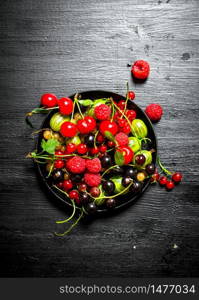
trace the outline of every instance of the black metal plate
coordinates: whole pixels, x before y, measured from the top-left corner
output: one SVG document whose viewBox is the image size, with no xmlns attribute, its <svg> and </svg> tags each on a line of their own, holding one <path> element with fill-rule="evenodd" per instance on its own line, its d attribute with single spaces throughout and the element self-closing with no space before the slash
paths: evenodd
<svg viewBox="0 0 199 300">
<path fill-rule="evenodd" d="M 152 154 L 153 158 L 153 163 L 155 163 L 157 155 L 157 142 L 156 138 L 152 124 L 142 109 L 138 106 L 132 101 L 129 101 L 130 104 L 128 105 L 131 109 L 135 109 L 137 113 L 137 118 L 142 119 L 146 125 L 148 129 L 148 135 L 147 137 L 151 139 L 152 143 L 152 148 L 156 151 Z M 113 97 L 114 101 L 118 101 L 125 98 L 125 97 L 115 93 L 111 92 L 98 90 L 88 91 L 80 93 L 82 99 L 93 99 L 91 100 L 102 98 L 106 98 Z M 150 179 L 146 180 L 140 193 L 133 196 L 129 193 L 122 195 L 122 199 L 119 203 L 112 211 L 117 211 L 129 206 L 137 199 L 138 199 L 148 187 L 150 183 Z M 49 181 L 46 177 L 46 173 L 45 168 L 42 164 L 37 164 L 38 169 L 41 177 L 48 190 L 54 195 L 56 199 L 63 202 L 67 204 L 67 197 L 62 193 L 50 186 Z M 41 127 L 42 128 L 49 128 L 49 123 L 50 119 L 55 112 L 53 109 L 46 117 Z M 37 146 L 37 151 L 40 152 L 41 150 L 40 146 L 42 138 L 42 132 L 38 135 Z M 106 208 L 102 209 L 100 208 L 96 211 L 99 213 L 105 213 L 109 211 Z M 73 100 L 74 95 L 69 97 Z"/>
</svg>

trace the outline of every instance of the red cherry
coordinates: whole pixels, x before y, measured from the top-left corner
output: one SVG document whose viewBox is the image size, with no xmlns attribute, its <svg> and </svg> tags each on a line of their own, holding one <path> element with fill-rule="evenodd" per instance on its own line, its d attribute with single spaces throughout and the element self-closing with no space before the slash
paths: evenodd
<svg viewBox="0 0 199 300">
<path fill-rule="evenodd" d="M 173 181 L 168 181 L 167 180 L 166 187 L 168 190 L 172 190 L 175 186 Z"/>
<path fill-rule="evenodd" d="M 49 108 L 55 107 L 57 104 L 58 99 L 57 98 L 54 94 L 47 93 L 43 95 L 42 96 L 40 101 L 41 103 L 41 105 Z"/>
<path fill-rule="evenodd" d="M 108 141 L 107 145 L 108 145 L 109 148 L 111 148 L 115 146 L 115 143 L 112 141 Z"/>
<path fill-rule="evenodd" d="M 104 136 L 100 133 L 98 133 L 97 138 L 96 137 L 97 142 L 101 143 L 105 140 Z"/>
<path fill-rule="evenodd" d="M 90 154 L 93 155 L 98 154 L 99 153 L 99 149 L 100 148 L 97 147 L 89 149 Z"/>
<path fill-rule="evenodd" d="M 63 189 L 66 191 L 68 191 L 72 189 L 73 188 L 73 184 L 71 180 L 69 178 L 68 180 L 64 180 L 63 183 Z"/>
<path fill-rule="evenodd" d="M 54 168 L 59 169 L 64 167 L 64 161 L 60 159 L 56 160 L 54 162 Z"/>
<path fill-rule="evenodd" d="M 66 153 L 69 154 L 74 153 L 76 151 L 77 147 L 74 143 L 69 143 L 68 145 L 67 143 L 66 149 Z"/>
<path fill-rule="evenodd" d="M 96 122 L 94 118 L 90 116 L 87 116 L 84 118 L 85 120 L 89 125 L 90 131 L 93 131 L 96 127 Z"/>
<path fill-rule="evenodd" d="M 64 155 L 64 152 L 60 151 L 62 150 L 57 150 L 56 152 L 55 150 L 55 155 L 58 155 L 56 156 L 60 155 Z"/>
<path fill-rule="evenodd" d="M 145 79 L 149 76 L 150 68 L 149 64 L 147 64 L 149 63 L 143 60 L 139 60 L 135 62 L 132 67 L 131 71 L 133 75 L 135 78 L 144 80 Z"/>
<path fill-rule="evenodd" d="M 172 175 L 172 180 L 176 183 L 177 183 L 181 182 L 182 178 L 182 174 L 177 172 Z"/>
<path fill-rule="evenodd" d="M 101 145 L 99 148 L 99 152 L 104 153 L 107 151 L 107 146 L 105 145 Z"/>
<path fill-rule="evenodd" d="M 125 107 L 125 100 L 121 100 L 116 104 L 122 111 Z"/>
<path fill-rule="evenodd" d="M 135 96 L 135 93 L 133 91 L 129 91 L 128 94 L 128 99 L 133 100 L 134 100 Z"/>
<path fill-rule="evenodd" d="M 59 110 L 62 115 L 70 115 L 72 113 L 73 109 L 73 101 L 69 98 L 64 97 L 58 100 L 58 102 Z"/>
<path fill-rule="evenodd" d="M 70 122 L 64 122 L 61 126 L 60 131 L 62 135 L 62 136 L 67 137 L 73 137 L 75 136 L 77 132 L 77 128 L 76 125 Z"/>
<path fill-rule="evenodd" d="M 124 119 L 118 119 L 118 123 L 119 127 L 125 127 L 123 126 L 127 125 L 127 121 Z"/>
<path fill-rule="evenodd" d="M 78 204 L 80 204 L 80 201 L 79 194 L 77 190 L 71 190 L 69 193 L 69 198 L 73 200 L 76 200 L 74 201 Z"/>
<path fill-rule="evenodd" d="M 80 154 L 84 154 L 88 152 L 88 148 L 87 148 L 86 144 L 82 144 L 84 143 L 80 144 L 77 146 L 77 152 Z"/>
<path fill-rule="evenodd" d="M 100 124 L 99 129 L 102 134 L 106 133 L 105 132 L 105 131 L 109 131 L 110 132 L 114 135 L 118 132 L 118 127 L 116 123 L 114 122 L 110 122 L 112 121 L 104 120 L 106 121 L 102 121 Z"/>
<path fill-rule="evenodd" d="M 151 182 L 155 182 L 159 181 L 160 175 L 158 173 L 154 173 L 151 178 Z"/>
<path fill-rule="evenodd" d="M 167 181 L 167 177 L 165 176 L 161 176 L 159 179 L 159 184 L 163 186 L 164 185 L 166 185 Z"/>
<path fill-rule="evenodd" d="M 130 147 L 126 146 L 124 146 L 117 148 L 117 150 L 115 151 L 121 152 L 123 154 L 124 158 L 125 162 L 124 160 L 124 164 L 128 164 L 132 161 L 134 154 L 134 153 Z"/>
<path fill-rule="evenodd" d="M 127 118 L 131 121 L 132 121 L 136 118 L 136 114 L 137 115 L 135 110 L 127 110 L 126 113 Z"/>
</svg>

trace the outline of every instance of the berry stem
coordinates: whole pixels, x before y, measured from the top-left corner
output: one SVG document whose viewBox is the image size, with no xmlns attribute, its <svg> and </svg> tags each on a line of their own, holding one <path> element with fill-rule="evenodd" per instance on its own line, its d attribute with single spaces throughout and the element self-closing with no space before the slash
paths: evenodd
<svg viewBox="0 0 199 300">
<path fill-rule="evenodd" d="M 73 211 L 70 217 L 64 220 L 60 221 L 56 221 L 57 224 L 61 224 L 69 222 L 74 216 L 76 211 L 76 206 L 74 200 L 71 200 L 72 205 L 73 207 Z"/>
<path fill-rule="evenodd" d="M 61 237 L 62 237 L 71 232 L 71 231 L 78 223 L 83 216 L 84 214 L 83 210 L 81 208 L 81 213 L 77 220 L 70 226 L 68 230 L 63 233 L 56 233 L 55 231 L 55 235 Z"/>
<path fill-rule="evenodd" d="M 57 189 L 59 191 L 64 194 L 70 199 L 68 193 L 67 193 L 59 188 L 55 185 L 52 186 Z M 68 205 L 72 207 L 73 205 L 71 203 L 67 202 Z M 81 208 L 77 206 L 76 205 L 76 209 L 81 210 Z M 71 199 L 71 201 L 72 201 L 72 200 Z"/>
<path fill-rule="evenodd" d="M 99 130 L 97 130 L 94 136 L 94 148 L 96 148 L 96 139 L 99 132 Z"/>
<path fill-rule="evenodd" d="M 126 192 L 133 183 L 133 179 L 132 182 L 123 190 L 117 194 L 111 196 L 107 196 L 94 198 L 96 200 L 104 199 L 108 199 L 111 198 L 116 197 Z"/>
<path fill-rule="evenodd" d="M 162 163 L 161 162 L 159 157 L 157 157 L 157 161 L 159 166 L 164 173 L 168 175 L 172 175 L 172 173 L 164 167 Z"/>
<path fill-rule="evenodd" d="M 84 117 L 81 111 L 80 104 L 79 106 L 78 99 L 78 94 L 76 94 L 74 98 L 74 102 L 75 102 L 78 108 L 80 114 L 82 118 L 83 120 L 84 118 Z"/>
<path fill-rule="evenodd" d="M 120 119 L 125 115 L 128 102 L 129 98 L 129 85 L 127 80 L 126 85 L 126 91 L 127 89 L 126 94 L 126 98 L 125 105 L 123 113 L 120 118 Z"/>
</svg>

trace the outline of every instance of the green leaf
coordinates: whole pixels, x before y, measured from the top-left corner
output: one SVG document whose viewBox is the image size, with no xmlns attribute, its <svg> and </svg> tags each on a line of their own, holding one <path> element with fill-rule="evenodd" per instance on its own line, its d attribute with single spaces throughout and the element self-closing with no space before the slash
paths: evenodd
<svg viewBox="0 0 199 300">
<path fill-rule="evenodd" d="M 95 107 L 101 104 L 106 104 L 106 103 L 108 99 L 104 98 L 100 99 L 96 99 L 93 103 L 94 108 Z"/>
<path fill-rule="evenodd" d="M 115 162 L 116 164 L 120 166 L 124 165 L 125 160 L 124 156 L 121 152 L 117 151 L 116 151 L 114 156 Z"/>
<path fill-rule="evenodd" d="M 115 139 L 113 135 L 110 131 L 105 131 L 104 134 L 106 138 L 114 142 L 115 142 Z"/>
<path fill-rule="evenodd" d="M 57 140 L 53 139 L 50 139 L 46 141 L 43 138 L 41 144 L 42 149 L 50 154 L 54 154 L 56 146 L 58 146 L 60 144 Z"/>
<path fill-rule="evenodd" d="M 93 101 L 89 99 L 84 99 L 86 100 L 78 100 L 78 101 L 81 105 L 86 107 L 89 106 L 93 105 Z"/>
</svg>

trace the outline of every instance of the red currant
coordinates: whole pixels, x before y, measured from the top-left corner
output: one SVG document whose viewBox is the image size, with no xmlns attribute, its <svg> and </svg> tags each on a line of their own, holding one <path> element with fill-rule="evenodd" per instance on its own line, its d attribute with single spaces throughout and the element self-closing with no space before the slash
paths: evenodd
<svg viewBox="0 0 199 300">
<path fill-rule="evenodd" d="M 55 107 L 57 105 L 57 101 L 58 101 L 56 96 L 53 94 L 47 93 L 43 95 L 42 96 L 40 101 L 41 103 L 41 105 L 49 108 Z"/>
<path fill-rule="evenodd" d="M 90 154 L 93 155 L 98 154 L 99 153 L 99 149 L 100 148 L 97 147 L 89 149 Z"/>
<path fill-rule="evenodd" d="M 67 137 L 73 137 L 75 136 L 77 132 L 77 128 L 76 125 L 70 122 L 64 122 L 61 126 L 60 131 L 62 135 L 62 136 Z"/>
<path fill-rule="evenodd" d="M 181 182 L 182 178 L 182 174 L 177 172 L 172 175 L 172 180 L 176 183 L 177 183 Z"/>
<path fill-rule="evenodd" d="M 134 154 L 134 153 L 130 147 L 126 146 L 124 146 L 117 148 L 117 150 L 115 151 L 121 152 L 123 154 L 124 160 L 124 164 L 128 164 L 132 161 Z"/>
<path fill-rule="evenodd" d="M 86 144 L 81 143 L 81 145 L 80 143 L 77 147 L 77 152 L 80 154 L 84 154 L 88 152 L 88 148 L 87 148 Z"/>
<path fill-rule="evenodd" d="M 65 153 L 60 150 L 58 150 L 56 151 L 55 152 L 56 157 L 57 156 L 61 155 L 65 155 L 63 154 Z"/>
<path fill-rule="evenodd" d="M 80 204 L 80 201 L 78 200 L 80 200 L 78 191 L 76 190 L 71 190 L 69 193 L 69 198 L 75 200 L 76 203 L 79 204 Z"/>
<path fill-rule="evenodd" d="M 154 173 L 151 178 L 151 182 L 155 182 L 159 181 L 160 175 L 158 173 Z"/>
<path fill-rule="evenodd" d="M 58 100 L 58 102 L 59 110 L 62 115 L 70 115 L 72 113 L 73 109 L 73 101 L 69 98 L 62 98 Z"/>
<path fill-rule="evenodd" d="M 99 129 L 102 134 L 106 133 L 105 132 L 105 131 L 109 131 L 110 132 L 114 135 L 118 132 L 118 127 L 116 123 L 114 122 L 113 122 L 106 120 L 107 121 L 102 121 L 100 124 Z"/>
<path fill-rule="evenodd" d="M 108 145 L 109 148 L 111 148 L 115 146 L 115 143 L 112 141 L 108 141 L 107 145 Z"/>
<path fill-rule="evenodd" d="M 63 182 L 60 182 L 56 184 L 57 187 L 61 189 L 63 188 Z"/>
<path fill-rule="evenodd" d="M 175 186 L 173 181 L 168 181 L 167 180 L 166 187 L 168 190 L 172 190 L 174 187 Z"/>
<path fill-rule="evenodd" d="M 137 115 L 135 110 L 127 110 L 126 113 L 126 115 L 129 120 L 129 121 L 133 121 L 136 117 L 136 115 Z"/>
<path fill-rule="evenodd" d="M 133 100 L 134 100 L 135 96 L 135 93 L 133 91 L 129 91 L 128 94 L 128 99 Z"/>
<path fill-rule="evenodd" d="M 121 128 L 120 129 L 121 132 L 128 134 L 131 132 L 131 128 L 128 124 L 128 123 L 125 124 L 127 125 Z"/>
<path fill-rule="evenodd" d="M 97 139 L 96 137 L 97 142 L 102 143 L 105 139 L 103 135 L 99 133 L 98 132 Z"/>
<path fill-rule="evenodd" d="M 70 143 L 66 145 L 66 153 L 69 154 L 74 153 L 76 151 L 77 147 L 74 143 Z"/>
<path fill-rule="evenodd" d="M 64 166 L 65 165 L 63 160 L 59 159 L 57 160 L 55 160 L 54 163 L 54 168 L 59 169 L 63 168 Z"/>
<path fill-rule="evenodd" d="M 166 185 L 167 181 L 167 177 L 165 176 L 161 176 L 159 179 L 159 184 L 163 186 L 164 185 Z"/>
<path fill-rule="evenodd" d="M 120 100 L 117 104 L 117 105 L 122 111 L 125 107 L 125 100 Z"/>
<path fill-rule="evenodd" d="M 107 146 L 105 145 L 101 145 L 99 148 L 99 152 L 104 153 L 107 151 Z"/>
<path fill-rule="evenodd" d="M 118 123 L 119 127 L 125 127 L 123 126 L 127 125 L 127 121 L 124 119 L 118 119 Z"/>
<path fill-rule="evenodd" d="M 131 71 L 133 75 L 135 78 L 144 80 L 145 79 L 149 76 L 150 68 L 149 64 L 147 64 L 149 63 L 143 60 L 139 60 L 135 62 L 132 67 Z"/>
<path fill-rule="evenodd" d="M 87 185 L 84 183 L 80 183 L 78 186 L 78 190 L 81 192 L 85 192 L 87 189 Z"/>
<path fill-rule="evenodd" d="M 72 189 L 73 188 L 73 184 L 71 180 L 69 178 L 68 180 L 64 180 L 63 183 L 63 189 L 66 191 L 68 191 Z"/>
</svg>

